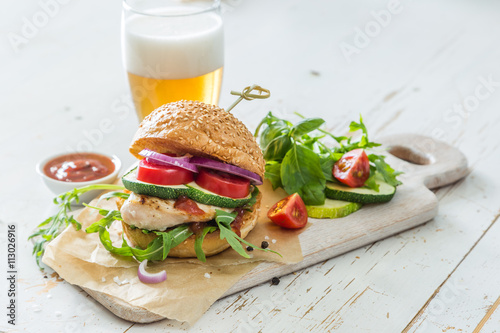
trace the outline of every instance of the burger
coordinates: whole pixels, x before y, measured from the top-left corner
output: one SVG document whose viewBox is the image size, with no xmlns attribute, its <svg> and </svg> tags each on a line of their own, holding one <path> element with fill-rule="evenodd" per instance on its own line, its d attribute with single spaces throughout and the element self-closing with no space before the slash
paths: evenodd
<svg viewBox="0 0 500 333">
<path fill-rule="evenodd" d="M 118 200 L 124 234 L 130 244 L 139 249 L 148 249 L 155 241 L 169 244 L 168 257 L 197 257 L 202 260 L 207 256 L 214 255 L 234 245 L 234 238 L 242 241 L 255 226 L 262 197 L 256 185 L 262 184 L 265 168 L 263 154 L 254 137 L 244 124 L 222 108 L 194 101 L 180 101 L 163 105 L 155 110 L 142 121 L 129 148 L 131 153 L 141 161 L 123 176 L 122 181 L 129 194 L 128 198 Z M 217 219 L 221 217 L 230 219 L 223 226 Z M 229 231 L 224 227 L 230 227 L 231 234 L 239 237 L 232 238 L 228 236 Z"/>
</svg>

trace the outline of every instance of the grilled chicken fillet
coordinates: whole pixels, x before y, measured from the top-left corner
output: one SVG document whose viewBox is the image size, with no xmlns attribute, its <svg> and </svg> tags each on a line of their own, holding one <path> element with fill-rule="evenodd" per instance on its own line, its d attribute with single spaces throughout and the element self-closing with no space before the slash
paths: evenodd
<svg viewBox="0 0 500 333">
<path fill-rule="evenodd" d="M 168 200 L 150 196 L 137 194 L 132 192 L 127 200 L 123 204 L 121 208 L 121 214 L 123 221 L 129 225 L 142 229 L 163 231 L 168 228 L 189 222 L 206 222 L 214 219 L 216 214 L 215 210 L 217 209 L 230 212 L 235 209 L 219 207 L 197 203 L 198 208 L 202 210 L 205 214 L 191 214 L 183 210 L 178 209 L 174 207 L 176 200 Z"/>
</svg>

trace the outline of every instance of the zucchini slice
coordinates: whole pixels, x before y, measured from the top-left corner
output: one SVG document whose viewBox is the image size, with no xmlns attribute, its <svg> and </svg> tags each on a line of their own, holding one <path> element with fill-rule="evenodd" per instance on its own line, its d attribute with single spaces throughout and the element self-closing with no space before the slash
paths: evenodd
<svg viewBox="0 0 500 333">
<path fill-rule="evenodd" d="M 176 199 L 183 194 L 188 196 L 189 188 L 185 185 L 156 185 L 144 182 L 137 180 L 137 168 L 134 168 L 129 172 L 122 177 L 122 181 L 125 188 L 137 194 L 141 194 L 146 195 L 157 197 L 164 199 Z"/>
<path fill-rule="evenodd" d="M 346 216 L 358 210 L 363 206 L 359 203 L 328 199 L 328 197 L 323 205 L 310 205 L 306 206 L 308 215 L 309 217 L 322 219 L 323 218 L 338 218 Z"/>
<path fill-rule="evenodd" d="M 123 186 L 134 193 L 152 196 L 164 199 L 177 199 L 180 195 L 185 195 L 189 198 L 199 203 L 226 208 L 234 208 L 243 206 L 249 202 L 252 198 L 255 188 L 253 188 L 247 197 L 237 199 L 221 196 L 200 187 L 194 182 L 184 185 L 157 185 L 144 182 L 137 180 L 137 169 L 136 167 L 122 177 Z"/>
<path fill-rule="evenodd" d="M 396 187 L 388 184 L 384 181 L 380 179 L 375 180 L 379 187 L 379 192 L 365 187 L 353 188 L 337 183 L 327 182 L 325 190 L 325 194 L 327 198 L 338 200 L 343 200 L 351 202 L 364 203 L 377 203 L 390 201 L 393 197 L 396 191 Z"/>
<path fill-rule="evenodd" d="M 233 198 L 222 196 L 207 190 L 201 187 L 194 182 L 185 185 L 190 189 L 187 196 L 193 200 L 203 204 L 211 205 L 220 207 L 231 208 L 239 207 L 244 205 L 251 200 L 253 191 L 253 187 L 251 185 L 251 190 L 249 194 L 244 198 L 235 199 Z"/>
</svg>

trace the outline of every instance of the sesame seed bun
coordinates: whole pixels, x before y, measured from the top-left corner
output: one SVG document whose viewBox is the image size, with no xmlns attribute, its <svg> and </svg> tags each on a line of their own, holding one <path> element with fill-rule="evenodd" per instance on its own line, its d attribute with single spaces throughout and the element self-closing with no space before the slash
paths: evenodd
<svg viewBox="0 0 500 333">
<path fill-rule="evenodd" d="M 131 153 L 139 159 L 144 158 L 137 153 L 146 148 L 161 153 L 167 153 L 180 155 L 189 154 L 197 156 L 210 158 L 234 165 L 258 174 L 263 180 L 265 163 L 262 152 L 253 135 L 242 122 L 237 119 L 230 113 L 219 107 L 194 101 L 188 101 L 184 100 L 163 105 L 155 110 L 142 121 L 129 149 Z"/>
<path fill-rule="evenodd" d="M 133 229 L 126 223 L 122 221 L 123 230 L 126 236 L 132 245 L 145 249 L 150 242 L 159 236 L 152 232 L 145 234 L 140 228 Z M 202 245 L 203 252 L 208 257 L 219 253 L 230 247 L 230 246 L 225 239 L 221 240 L 220 237 L 220 230 L 217 230 L 206 235 Z M 255 227 L 262 195 L 259 193 L 257 200 L 251 211 L 244 212 L 242 223 L 240 230 L 241 234 L 241 238 L 245 238 L 251 230 Z M 194 247 L 196 236 L 193 234 L 182 243 L 179 245 L 171 249 L 168 255 L 170 257 L 189 258 L 196 257 L 196 253 Z"/>
</svg>

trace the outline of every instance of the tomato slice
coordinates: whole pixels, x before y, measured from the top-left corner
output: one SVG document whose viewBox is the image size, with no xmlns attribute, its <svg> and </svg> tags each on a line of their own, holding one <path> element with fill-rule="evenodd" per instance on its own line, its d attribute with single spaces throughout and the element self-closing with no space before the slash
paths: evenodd
<svg viewBox="0 0 500 333">
<path fill-rule="evenodd" d="M 307 223 L 308 218 L 307 211 L 306 207 L 301 197 L 296 193 L 295 193 L 277 202 L 269 211 L 267 215 L 270 220 L 276 224 L 280 226 L 285 228 L 296 229 L 304 227 Z"/>
<path fill-rule="evenodd" d="M 143 159 L 139 163 L 137 174 L 137 180 L 158 185 L 180 185 L 188 183 L 194 181 L 193 172 L 179 167 L 156 164 Z"/>
<path fill-rule="evenodd" d="M 250 189 L 250 181 L 241 177 L 220 171 L 205 168 L 201 168 L 195 181 L 201 187 L 216 194 L 232 198 L 243 198 L 249 195 Z"/>
<path fill-rule="evenodd" d="M 341 159 L 334 164 L 333 172 L 333 176 L 339 181 L 350 187 L 362 187 L 370 175 L 370 169 L 369 160 L 364 150 L 362 149 L 355 149 L 344 154 Z"/>
</svg>

